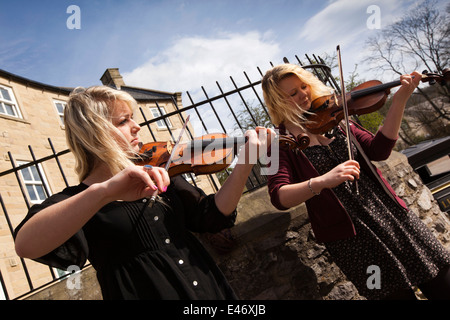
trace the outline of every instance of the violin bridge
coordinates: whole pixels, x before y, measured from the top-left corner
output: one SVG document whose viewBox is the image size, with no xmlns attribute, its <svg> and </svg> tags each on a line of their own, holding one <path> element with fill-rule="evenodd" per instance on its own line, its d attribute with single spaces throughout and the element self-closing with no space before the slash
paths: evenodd
<svg viewBox="0 0 450 320">
<path fill-rule="evenodd" d="M 169 141 L 168 140 L 166 147 L 168 153 L 171 154 L 172 152 L 173 146 L 171 142 Z"/>
<path fill-rule="evenodd" d="M 336 93 L 333 94 L 334 100 L 335 105 L 339 106 L 338 97 L 336 94 Z"/>
</svg>

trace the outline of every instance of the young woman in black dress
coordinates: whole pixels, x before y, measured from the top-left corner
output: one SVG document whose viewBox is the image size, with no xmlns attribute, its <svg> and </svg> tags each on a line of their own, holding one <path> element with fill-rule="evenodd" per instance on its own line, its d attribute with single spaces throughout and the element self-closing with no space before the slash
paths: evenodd
<svg viewBox="0 0 450 320">
<path fill-rule="evenodd" d="M 80 183 L 51 196 L 42 203 L 32 207 L 26 217 L 15 231 L 15 246 L 19 256 L 36 260 L 49 265 L 64 269 L 71 265 L 83 266 L 88 259 L 96 270 L 104 299 L 235 299 L 236 295 L 211 257 L 191 232 L 216 232 L 234 225 L 236 214 L 236 207 L 253 164 L 240 160 L 217 194 L 207 195 L 201 190 L 191 185 L 180 176 L 171 179 L 163 168 L 138 166 L 129 160 L 139 151 L 139 126 L 133 119 L 133 110 L 137 102 L 126 93 L 105 86 L 74 90 L 65 109 L 65 127 L 68 144 L 76 159 L 76 169 Z M 244 151 L 266 149 L 274 135 L 270 129 L 259 128 L 245 132 L 248 139 Z M 147 200 L 157 189 L 160 197 L 153 206 L 147 206 Z"/>
</svg>

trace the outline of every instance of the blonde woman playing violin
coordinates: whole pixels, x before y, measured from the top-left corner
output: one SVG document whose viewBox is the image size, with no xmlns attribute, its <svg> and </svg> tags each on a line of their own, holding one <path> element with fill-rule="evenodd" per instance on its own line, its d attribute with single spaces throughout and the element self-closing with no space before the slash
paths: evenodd
<svg viewBox="0 0 450 320">
<path fill-rule="evenodd" d="M 217 193 L 208 196 L 201 190 L 192 186 L 180 176 L 171 179 L 163 168 L 155 167 L 136 166 L 130 160 L 139 150 L 139 126 L 133 119 L 133 111 L 137 102 L 127 93 L 102 86 L 74 90 L 65 109 L 65 127 L 68 144 L 76 159 L 76 170 L 79 176 L 80 184 L 53 195 L 40 204 L 32 207 L 24 220 L 15 230 L 16 250 L 19 256 L 32 259 L 56 267 L 64 269 L 71 265 L 83 266 L 88 259 L 96 270 L 104 299 L 235 299 L 236 295 L 213 260 L 199 242 L 190 232 L 216 232 L 234 225 L 236 214 L 236 207 L 253 164 L 239 161 L 232 173 Z M 246 132 L 248 140 L 243 150 L 261 150 L 270 145 L 274 132 L 263 127 Z M 147 199 L 157 190 L 162 198 L 151 207 L 147 206 Z"/>
<path fill-rule="evenodd" d="M 394 95 L 392 103 L 383 125 L 375 135 L 351 122 L 350 129 L 355 139 L 352 145 L 355 160 L 349 160 L 345 130 L 336 130 L 333 136 L 311 133 L 306 129 L 307 113 L 314 99 L 330 94 L 331 90 L 309 72 L 294 64 L 284 64 L 267 71 L 262 81 L 263 94 L 271 118 L 282 134 L 292 135 L 307 134 L 310 139 L 310 146 L 300 152 L 280 149 L 279 168 L 277 173 L 269 177 L 268 187 L 273 206 L 283 210 L 305 202 L 316 239 L 324 244 L 336 263 L 367 299 L 416 299 L 410 286 L 418 285 L 429 299 L 450 299 L 450 255 L 414 213 L 410 212 L 403 200 L 398 197 L 390 186 L 370 161 L 387 160 L 396 141 L 406 102 L 420 81 L 421 75 L 416 72 L 401 76 L 401 86 Z M 380 287 L 367 286 L 368 272 L 370 266 L 376 266 L 380 272 Z M 355 194 L 353 183 L 358 180 L 359 194 Z"/>
</svg>

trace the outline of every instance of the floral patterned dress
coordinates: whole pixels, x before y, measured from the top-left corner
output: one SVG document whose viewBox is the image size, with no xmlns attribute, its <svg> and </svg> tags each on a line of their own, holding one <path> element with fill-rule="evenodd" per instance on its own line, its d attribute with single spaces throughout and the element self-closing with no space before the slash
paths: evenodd
<svg viewBox="0 0 450 320">
<path fill-rule="evenodd" d="M 403 289 L 426 282 L 436 276 L 443 267 L 450 265 L 450 254 L 440 243 L 416 215 L 411 211 L 406 214 L 394 202 L 365 172 L 361 172 L 358 182 L 359 195 L 355 195 L 352 183 L 343 183 L 332 190 L 350 215 L 356 230 L 356 236 L 349 239 L 324 243 L 336 263 L 348 278 L 357 288 L 360 294 L 369 299 L 378 299 Z M 324 174 L 348 159 L 346 139 L 342 133 L 338 133 L 335 139 L 327 146 L 314 145 L 305 149 L 304 153 L 320 174 Z M 373 265 L 379 272 L 379 288 L 368 284 L 373 273 Z M 357 151 L 354 147 L 355 157 Z"/>
</svg>

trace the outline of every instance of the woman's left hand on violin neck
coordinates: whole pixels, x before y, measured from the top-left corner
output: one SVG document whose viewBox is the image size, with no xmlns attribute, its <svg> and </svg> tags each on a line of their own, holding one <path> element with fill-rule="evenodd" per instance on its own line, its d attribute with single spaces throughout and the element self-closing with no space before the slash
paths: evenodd
<svg viewBox="0 0 450 320">
<path fill-rule="evenodd" d="M 274 129 L 257 126 L 254 130 L 247 130 L 244 136 L 248 138 L 246 143 L 243 147 L 238 154 L 238 159 L 237 164 L 242 164 L 252 166 L 257 163 L 257 160 L 262 156 L 267 154 L 272 143 L 276 136 Z"/>
<path fill-rule="evenodd" d="M 383 134 L 388 138 L 394 140 L 398 140 L 398 134 L 406 105 L 407 102 L 410 97 L 419 84 L 422 77 L 422 75 L 415 70 L 413 73 L 400 76 L 401 86 L 394 95 L 392 101 L 392 103 L 386 116 L 383 125 L 380 129 Z"/>
<path fill-rule="evenodd" d="M 406 103 L 406 102 L 418 86 L 423 75 L 416 71 L 412 72 L 414 73 L 402 75 L 400 78 L 401 83 L 400 87 L 394 95 L 394 99 L 399 99 L 401 103 L 402 102 Z"/>
<path fill-rule="evenodd" d="M 248 177 L 253 167 L 261 155 L 267 154 L 267 152 L 276 135 L 274 130 L 262 127 L 257 127 L 253 130 L 249 130 L 244 134 L 248 139 L 244 146 L 240 150 L 237 162 L 230 175 L 226 180 L 215 196 L 215 201 L 218 209 L 225 215 L 229 215 L 235 210 L 243 191 Z"/>
</svg>

